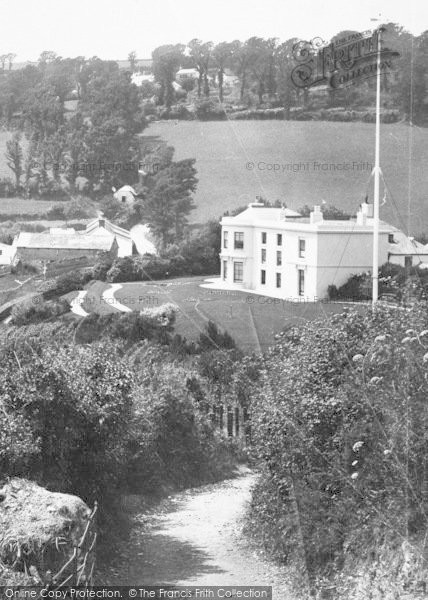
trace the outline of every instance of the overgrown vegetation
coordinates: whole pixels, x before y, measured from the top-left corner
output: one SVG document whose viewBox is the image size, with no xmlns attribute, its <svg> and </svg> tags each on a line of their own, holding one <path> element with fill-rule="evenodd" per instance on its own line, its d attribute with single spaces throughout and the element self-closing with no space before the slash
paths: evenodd
<svg viewBox="0 0 428 600">
<path fill-rule="evenodd" d="M 283 333 L 265 361 L 262 377 L 251 400 L 253 443 L 254 454 L 262 466 L 262 477 L 253 494 L 248 530 L 271 552 L 298 572 L 301 581 L 308 580 L 314 590 L 322 577 L 338 575 L 336 582 L 349 599 L 354 597 L 352 579 L 340 580 L 340 573 L 355 575 L 356 563 L 363 569 L 382 562 L 381 552 L 387 547 L 390 552 L 408 540 L 414 551 L 425 536 L 427 501 L 426 497 L 428 441 L 426 432 L 428 416 L 426 407 L 428 354 L 428 312 L 425 304 L 417 304 L 409 311 L 378 307 L 363 314 L 349 311 L 322 322 L 312 322 Z M 385 584 L 398 584 L 410 590 L 418 582 L 404 580 L 398 568 Z"/>
</svg>

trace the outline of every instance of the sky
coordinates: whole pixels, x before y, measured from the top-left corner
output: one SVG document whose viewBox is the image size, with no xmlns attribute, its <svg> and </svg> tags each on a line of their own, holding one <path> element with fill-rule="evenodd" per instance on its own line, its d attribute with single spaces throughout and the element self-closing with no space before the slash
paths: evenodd
<svg viewBox="0 0 428 600">
<path fill-rule="evenodd" d="M 360 31 L 371 29 L 376 25 L 370 19 L 381 14 L 383 22 L 397 22 L 416 35 L 428 29 L 428 2 L 424 0 L 360 0 L 351 2 L 344 0 L 231 0 L 125 0 L 0 0 L 0 54 L 12 52 L 16 54 L 16 62 L 36 60 L 43 50 L 52 50 L 62 57 L 84 56 L 88 57 L 97 56 L 103 59 L 126 59 L 130 51 L 135 50 L 139 58 L 149 58 L 154 47 L 169 43 L 186 43 L 195 38 L 213 42 L 243 40 L 253 36 L 276 37 L 283 41 L 293 37 L 306 40 L 318 37 L 328 40 L 339 31 L 349 29 Z"/>
</svg>

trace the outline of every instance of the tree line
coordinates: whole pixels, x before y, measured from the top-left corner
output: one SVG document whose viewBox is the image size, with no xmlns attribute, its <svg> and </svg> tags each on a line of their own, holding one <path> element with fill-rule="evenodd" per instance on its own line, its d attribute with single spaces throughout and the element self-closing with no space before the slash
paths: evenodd
<svg viewBox="0 0 428 600">
<path fill-rule="evenodd" d="M 224 81 L 226 72 L 232 72 L 239 81 L 239 100 L 248 104 L 254 100 L 260 104 L 266 101 L 275 101 L 286 109 L 299 103 L 307 104 L 309 98 L 308 89 L 297 89 L 291 79 L 292 70 L 296 67 L 295 46 L 301 41 L 295 37 L 283 42 L 275 38 L 263 38 L 254 36 L 245 41 L 236 40 L 214 44 L 210 41 L 194 39 L 187 44 L 162 45 L 152 52 L 154 77 L 160 86 L 158 97 L 160 103 L 170 108 L 175 98 L 173 83 L 180 68 L 194 68 L 197 72 L 197 97 L 210 97 L 210 86 L 215 87 L 220 103 L 224 101 Z M 384 26 L 383 47 L 399 53 L 398 58 L 394 59 L 394 72 L 392 77 L 384 77 L 382 82 L 384 102 L 421 122 L 426 119 L 426 112 L 428 56 L 428 31 L 424 32 L 419 36 L 414 36 L 398 24 L 389 23 Z M 372 78 L 345 89 L 329 90 L 326 99 L 326 106 L 344 105 L 349 106 L 363 105 L 372 99 L 376 82 Z M 340 32 L 331 39 L 332 43 L 359 33 L 351 30 Z M 185 89 L 193 84 L 184 82 Z M 133 67 L 137 57 L 133 56 Z"/>
</svg>

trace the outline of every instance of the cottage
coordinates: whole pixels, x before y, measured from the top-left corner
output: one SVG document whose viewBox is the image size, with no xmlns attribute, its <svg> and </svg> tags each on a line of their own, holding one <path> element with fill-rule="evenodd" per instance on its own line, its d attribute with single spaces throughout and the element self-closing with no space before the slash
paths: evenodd
<svg viewBox="0 0 428 600">
<path fill-rule="evenodd" d="M 125 204 L 132 205 L 135 201 L 137 194 L 135 190 L 129 185 L 124 185 L 118 190 L 114 190 L 113 197 L 118 201 Z"/>
<path fill-rule="evenodd" d="M 324 220 L 320 206 L 315 206 L 309 217 L 305 218 L 289 209 L 268 208 L 258 203 L 252 203 L 241 213 L 233 217 L 222 217 L 221 277 L 222 285 L 251 290 L 270 296 L 287 299 L 303 298 L 312 301 L 326 297 L 329 284 L 341 286 L 351 275 L 371 270 L 373 258 L 373 219 L 371 215 L 372 205 L 362 204 L 356 218 L 348 220 Z M 393 226 L 381 221 L 379 228 L 379 265 L 389 261 L 416 264 L 415 260 L 428 262 L 428 253 L 422 254 L 420 247 L 412 242 L 401 232 Z"/>
<path fill-rule="evenodd" d="M 130 232 L 114 224 L 103 218 L 97 218 L 87 224 L 85 232 L 88 235 L 111 235 L 115 236 L 118 246 L 118 257 L 130 256 L 137 253 L 137 249 L 131 236 Z"/>
<path fill-rule="evenodd" d="M 86 258 L 93 261 L 101 252 L 107 252 L 115 259 L 118 255 L 118 242 L 113 234 L 106 232 L 107 235 L 92 234 L 85 232 L 65 233 L 62 231 L 58 233 L 47 232 L 39 233 L 20 232 L 15 238 L 13 244 L 16 250 L 16 256 L 18 260 L 31 263 L 43 263 L 68 259 Z"/>
</svg>

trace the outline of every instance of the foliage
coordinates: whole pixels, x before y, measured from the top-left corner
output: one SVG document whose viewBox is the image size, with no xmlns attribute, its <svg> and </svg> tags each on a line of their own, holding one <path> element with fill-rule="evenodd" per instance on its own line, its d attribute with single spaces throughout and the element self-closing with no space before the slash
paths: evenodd
<svg viewBox="0 0 428 600">
<path fill-rule="evenodd" d="M 416 305 L 409 311 L 378 307 L 361 314 L 348 311 L 322 322 L 313 322 L 284 332 L 266 359 L 259 388 L 252 396 L 251 403 L 254 452 L 263 465 L 262 478 L 253 495 L 250 520 L 252 532 L 283 560 L 287 560 L 312 580 L 333 565 L 340 569 L 345 555 L 358 557 L 377 545 L 379 536 L 388 536 L 398 544 L 408 535 L 421 534 L 426 528 L 426 495 L 424 491 L 428 475 L 426 460 L 428 439 L 426 433 L 428 414 L 426 409 L 428 350 L 428 313 L 425 305 Z"/>
<path fill-rule="evenodd" d="M 103 510 L 116 503 L 118 486 L 123 479 L 123 470 L 125 466 L 125 448 L 128 435 L 128 425 L 132 407 L 131 398 L 132 375 L 128 367 L 119 359 L 113 347 L 58 347 L 53 345 L 30 349 L 28 345 L 16 350 L 9 346 L 3 348 L 0 376 L 1 385 L 0 402 L 4 413 L 10 422 L 13 430 L 19 427 L 21 434 L 11 456 L 9 452 L 7 436 L 1 438 L 2 444 L 0 452 L 7 475 L 30 476 L 40 483 L 61 491 L 75 493 L 91 504 L 97 499 L 101 501 Z M 20 454 L 16 457 L 18 444 L 22 445 Z"/>
<path fill-rule="evenodd" d="M 66 300 L 46 301 L 42 301 L 40 297 L 35 297 L 32 301 L 19 303 L 14 306 L 12 310 L 12 323 L 15 325 L 20 326 L 56 318 L 63 314 L 67 313 L 70 309 L 70 305 Z"/>
</svg>

